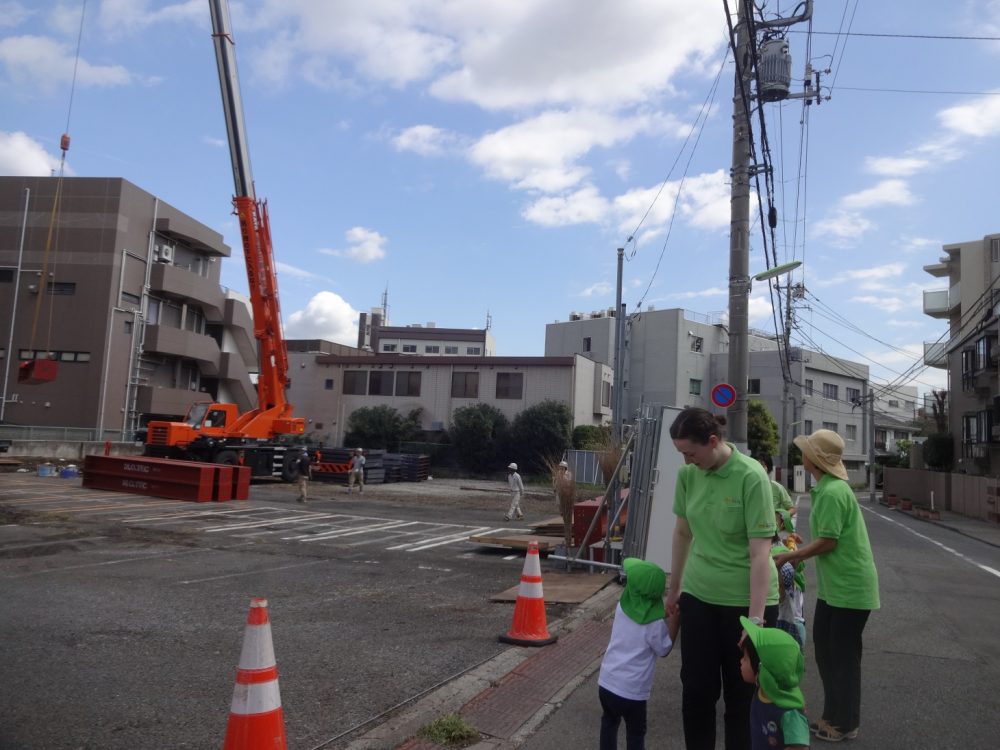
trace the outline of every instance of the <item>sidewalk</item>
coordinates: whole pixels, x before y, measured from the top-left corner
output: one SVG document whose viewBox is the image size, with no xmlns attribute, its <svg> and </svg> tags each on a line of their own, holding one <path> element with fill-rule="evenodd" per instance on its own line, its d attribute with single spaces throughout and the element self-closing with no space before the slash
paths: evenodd
<svg viewBox="0 0 1000 750">
<path fill-rule="evenodd" d="M 440 750 L 440 745 L 413 737 L 428 722 L 450 713 L 459 713 L 485 736 L 471 750 L 507 750 L 520 747 L 529 750 L 592 746 L 601 713 L 597 700 L 597 672 L 610 632 L 610 617 L 620 596 L 621 587 L 611 582 L 562 621 L 550 623 L 550 631 L 559 634 L 558 643 L 542 648 L 513 648 L 448 684 L 347 746 L 348 750 Z M 682 746 L 683 732 L 679 722 L 666 718 L 680 716 L 678 683 L 680 663 L 678 655 L 670 655 L 657 671 L 653 689 L 657 711 L 650 703 L 648 745 L 655 747 Z M 942 511 L 940 520 L 921 520 L 1000 548 L 1000 525 Z"/>
</svg>

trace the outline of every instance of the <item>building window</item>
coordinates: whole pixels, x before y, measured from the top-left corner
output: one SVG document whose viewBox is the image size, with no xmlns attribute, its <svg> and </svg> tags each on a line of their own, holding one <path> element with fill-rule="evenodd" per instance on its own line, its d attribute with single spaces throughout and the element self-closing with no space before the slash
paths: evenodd
<svg viewBox="0 0 1000 750">
<path fill-rule="evenodd" d="M 749 379 L 747 392 L 750 394 L 759 395 L 761 392 L 760 379 Z"/>
<path fill-rule="evenodd" d="M 839 396 L 839 387 L 835 384 L 823 383 L 823 397 L 827 399 L 837 400 Z"/>
<path fill-rule="evenodd" d="M 899 407 L 899 401 L 897 400 L 889 400 L 888 403 L 888 407 L 890 408 L 894 408 L 898 409 Z"/>
<path fill-rule="evenodd" d="M 845 394 L 847 401 L 853 404 L 860 404 L 861 398 L 860 389 L 849 387 L 845 387 Z"/>
<path fill-rule="evenodd" d="M 383 344 L 382 351 L 385 352 L 397 352 L 397 344 Z"/>
<path fill-rule="evenodd" d="M 452 372 L 452 379 L 451 396 L 454 398 L 478 398 L 479 372 Z"/>
<path fill-rule="evenodd" d="M 393 395 L 394 375 L 393 371 L 376 371 L 372 370 L 369 375 L 368 390 L 368 395 L 378 395 L 389 396 Z"/>
<path fill-rule="evenodd" d="M 878 450 L 887 450 L 887 430 L 875 430 L 875 448 Z"/>
<path fill-rule="evenodd" d="M 991 254 L 991 258 L 992 262 L 1000 262 L 1000 238 L 991 238 L 990 241 Z"/>
<path fill-rule="evenodd" d="M 838 424 L 833 422 L 825 422 L 825 420 L 822 424 L 822 428 L 828 430 L 836 432 L 838 429 Z"/>
<path fill-rule="evenodd" d="M 436 354 L 440 352 L 440 346 L 436 345 L 425 345 L 425 353 Z"/>
<path fill-rule="evenodd" d="M 14 269 L 0 269 L 0 282 L 13 282 L 14 278 Z"/>
<path fill-rule="evenodd" d="M 693 336 L 691 340 L 691 351 L 696 352 L 702 352 L 704 342 L 703 337 L 697 336 Z"/>
<path fill-rule="evenodd" d="M 467 347 L 466 351 L 467 355 L 481 355 L 481 347 Z"/>
<path fill-rule="evenodd" d="M 583 339 L 582 352 L 590 352 L 592 348 L 592 337 L 584 337 Z"/>
<path fill-rule="evenodd" d="M 689 394 L 697 395 L 701 395 L 702 380 L 698 379 L 689 379 Z"/>
<path fill-rule="evenodd" d="M 367 387 L 368 371 L 348 371 L 344 372 L 343 389 L 344 395 L 364 395 L 367 391 Z"/>
<path fill-rule="evenodd" d="M 602 384 L 602 390 L 601 401 L 602 407 L 610 407 L 611 403 L 611 383 L 604 381 Z"/>
<path fill-rule="evenodd" d="M 333 390 L 334 388 L 334 380 L 332 379 L 325 379 L 324 386 L 325 390 Z"/>
<path fill-rule="evenodd" d="M 121 300 L 124 305 L 126 303 L 134 306 L 138 306 L 141 304 L 141 300 L 140 296 L 129 293 L 123 291 L 121 294 Z"/>
<path fill-rule="evenodd" d="M 814 392 L 813 387 L 813 379 L 805 379 L 805 396 L 812 396 Z"/>
<path fill-rule="evenodd" d="M 984 337 L 977 340 L 976 345 L 976 356 L 977 360 L 976 367 L 977 370 L 985 368 L 991 364 L 993 350 L 992 337 Z"/>
<path fill-rule="evenodd" d="M 804 420 L 804 432 L 807 436 L 813 432 L 813 420 Z"/>
<path fill-rule="evenodd" d="M 47 287 L 47 293 L 53 295 L 75 295 L 76 283 L 74 282 L 48 282 Z"/>
<path fill-rule="evenodd" d="M 79 363 L 88 362 L 90 361 L 91 356 L 89 352 L 75 352 L 75 361 Z"/>
<path fill-rule="evenodd" d="M 915 409 L 915 402 L 913 401 L 904 401 L 904 406 L 907 411 L 913 412 Z"/>
<path fill-rule="evenodd" d="M 133 330 L 133 320 L 124 320 L 124 333 L 127 335 L 131 335 Z"/>
<path fill-rule="evenodd" d="M 403 344 L 402 347 L 402 353 L 416 353 L 418 347 L 414 344 Z"/>
<path fill-rule="evenodd" d="M 459 346 L 445 346 L 445 351 L 443 352 L 447 355 L 457 355 L 459 351 Z"/>
<path fill-rule="evenodd" d="M 846 439 L 850 441 L 857 441 L 857 425 L 846 425 L 845 428 L 846 435 Z"/>
<path fill-rule="evenodd" d="M 521 399 L 523 396 L 523 373 L 497 373 L 496 390 L 496 399 Z"/>
<path fill-rule="evenodd" d="M 324 423 L 320 422 L 316 422 L 314 425 L 313 429 L 316 430 L 322 430 L 324 427 Z"/>
<path fill-rule="evenodd" d="M 419 397 L 421 385 L 421 372 L 396 372 L 395 395 L 398 396 Z"/>
</svg>

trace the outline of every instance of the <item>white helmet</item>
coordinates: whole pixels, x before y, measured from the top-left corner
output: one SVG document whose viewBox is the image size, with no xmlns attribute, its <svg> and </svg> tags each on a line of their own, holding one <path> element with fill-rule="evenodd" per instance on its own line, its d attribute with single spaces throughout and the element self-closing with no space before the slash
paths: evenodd
<svg viewBox="0 0 1000 750">
<path fill-rule="evenodd" d="M 518 467 L 516 463 L 512 462 L 506 467 L 510 470 L 517 471 Z"/>
</svg>

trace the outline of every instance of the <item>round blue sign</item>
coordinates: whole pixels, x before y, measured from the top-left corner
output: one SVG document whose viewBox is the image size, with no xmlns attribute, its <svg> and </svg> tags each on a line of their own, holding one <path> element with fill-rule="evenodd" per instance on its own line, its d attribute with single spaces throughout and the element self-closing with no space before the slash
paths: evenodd
<svg viewBox="0 0 1000 750">
<path fill-rule="evenodd" d="M 731 385 L 726 383 L 722 383 L 715 386 L 711 392 L 711 401 L 717 406 L 723 408 L 729 408 L 736 402 L 736 393 L 735 388 Z"/>
</svg>

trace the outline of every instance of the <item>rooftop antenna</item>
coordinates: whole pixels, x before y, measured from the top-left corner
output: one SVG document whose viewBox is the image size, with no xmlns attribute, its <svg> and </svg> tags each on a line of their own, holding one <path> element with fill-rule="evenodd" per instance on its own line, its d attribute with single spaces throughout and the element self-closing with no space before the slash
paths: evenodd
<svg viewBox="0 0 1000 750">
<path fill-rule="evenodd" d="M 388 316 L 388 283 L 387 281 L 381 300 L 381 304 L 383 325 L 387 326 L 389 325 Z"/>
<path fill-rule="evenodd" d="M 485 330 L 490 330 L 491 328 L 492 322 L 492 318 L 491 314 L 489 310 L 487 310 Z"/>
</svg>

